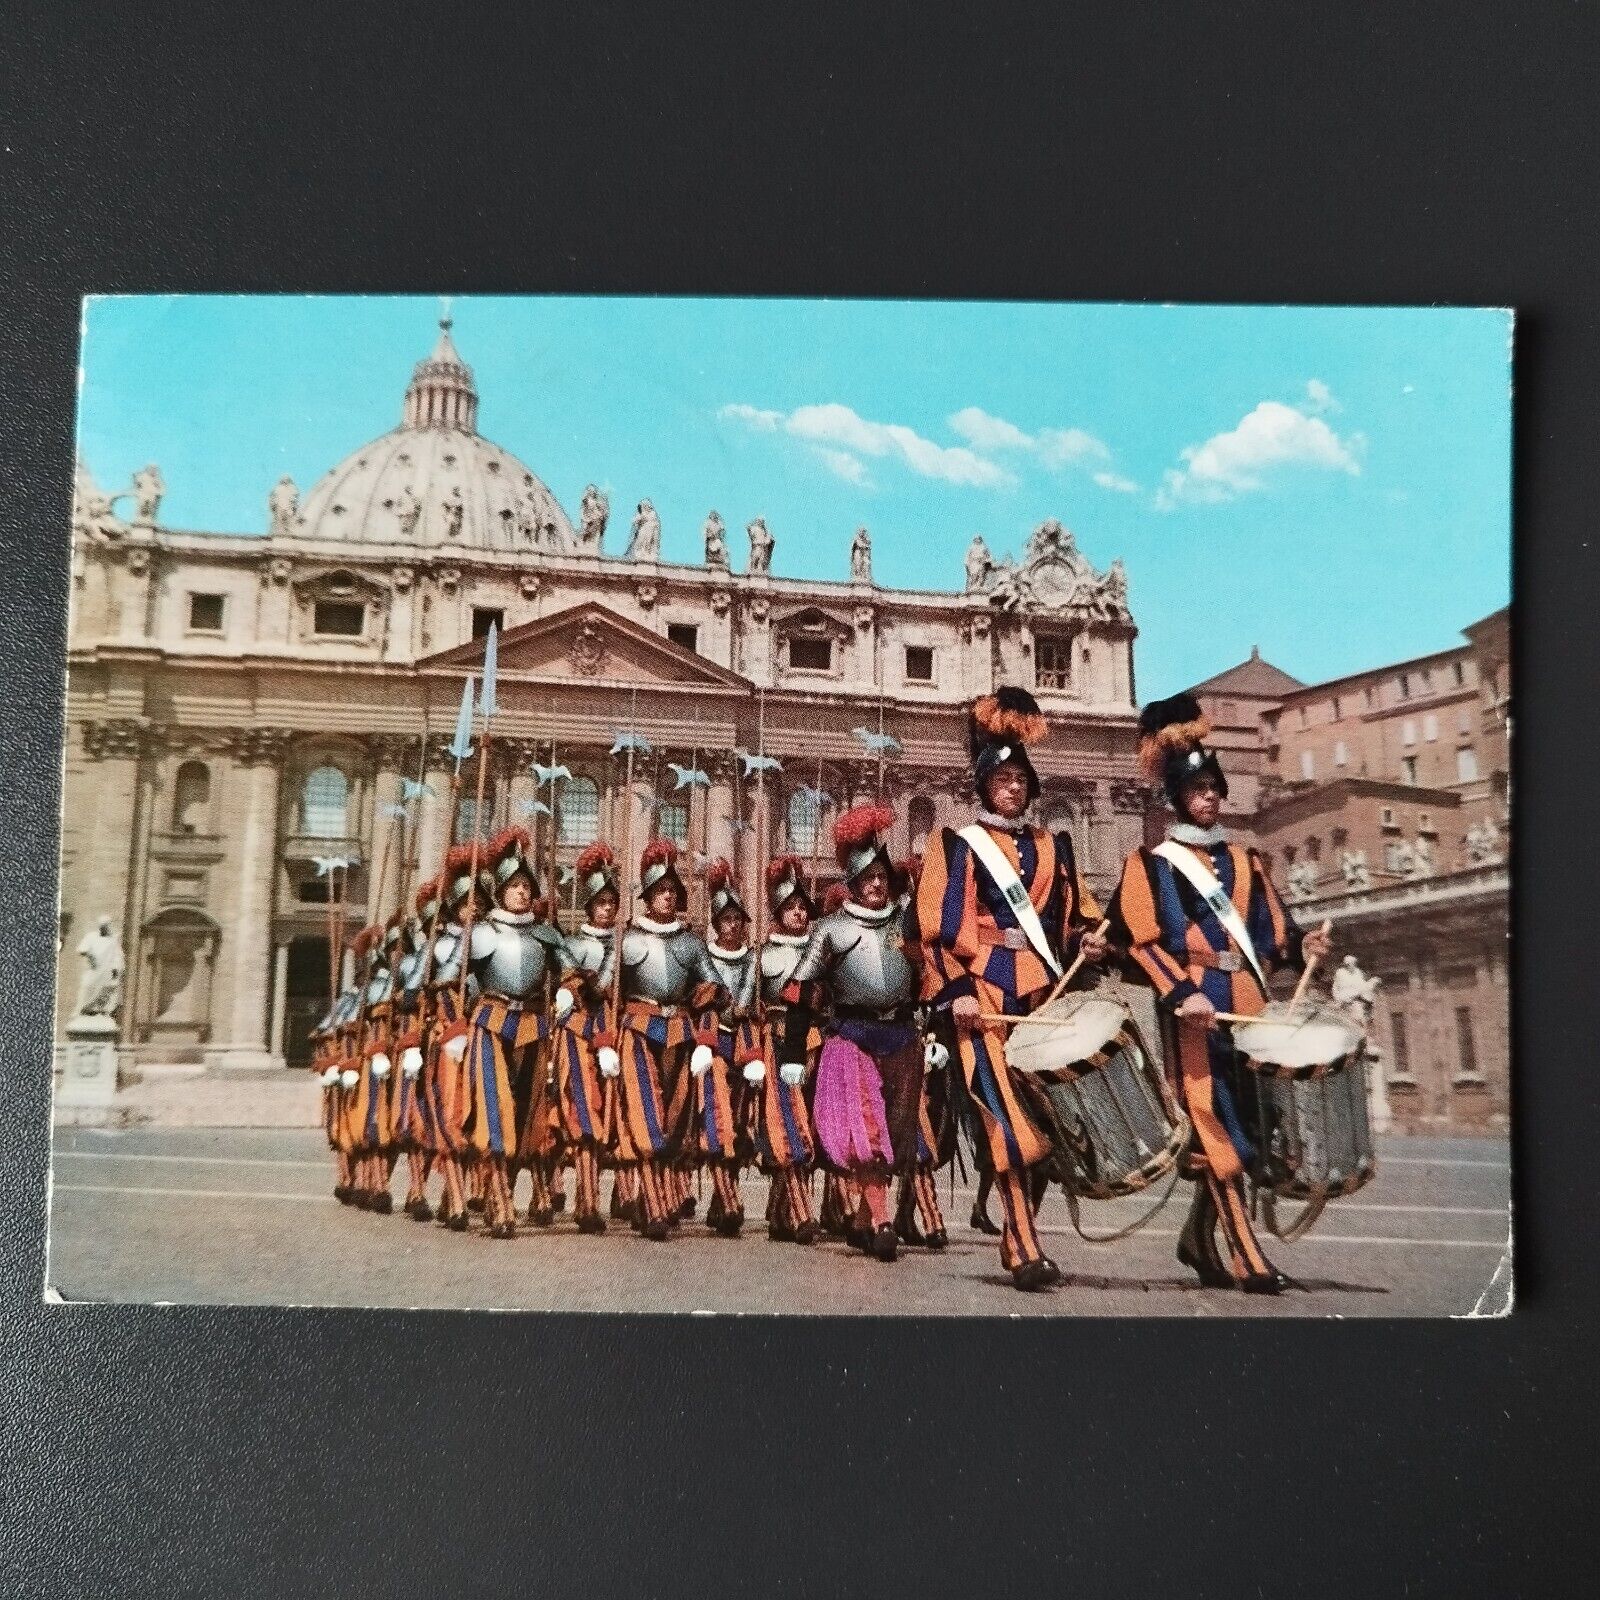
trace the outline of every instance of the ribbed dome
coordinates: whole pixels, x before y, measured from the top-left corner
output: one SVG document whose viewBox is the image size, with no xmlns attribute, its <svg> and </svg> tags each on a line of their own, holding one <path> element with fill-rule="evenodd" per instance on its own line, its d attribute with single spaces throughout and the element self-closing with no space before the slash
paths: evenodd
<svg viewBox="0 0 1600 1600">
<path fill-rule="evenodd" d="M 295 537 L 334 541 L 511 550 L 570 550 L 577 542 L 570 522 L 548 487 L 514 456 L 476 433 L 477 397 L 471 371 L 455 351 L 446 318 L 433 354 L 416 366 L 405 396 L 401 426 L 355 451 L 316 482 L 306 496 L 293 525 Z"/>
</svg>

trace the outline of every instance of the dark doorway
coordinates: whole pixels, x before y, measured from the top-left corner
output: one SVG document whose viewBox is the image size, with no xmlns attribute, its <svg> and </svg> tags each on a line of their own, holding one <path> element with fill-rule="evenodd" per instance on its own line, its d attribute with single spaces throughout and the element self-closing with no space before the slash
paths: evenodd
<svg viewBox="0 0 1600 1600">
<path fill-rule="evenodd" d="M 310 1061 L 313 1049 L 308 1035 L 327 1013 L 330 1003 L 329 942 L 325 936 L 301 936 L 291 940 L 289 946 L 285 1007 L 284 1052 L 289 1067 L 306 1067 Z"/>
</svg>

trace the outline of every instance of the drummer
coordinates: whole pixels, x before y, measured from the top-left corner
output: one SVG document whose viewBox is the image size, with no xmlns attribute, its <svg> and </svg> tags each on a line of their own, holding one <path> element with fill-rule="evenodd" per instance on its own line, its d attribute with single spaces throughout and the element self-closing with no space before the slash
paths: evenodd
<svg viewBox="0 0 1600 1600">
<path fill-rule="evenodd" d="M 1001 1254 L 1017 1289 L 1041 1290 L 1060 1282 L 1060 1269 L 1043 1252 L 1034 1222 L 1036 1204 L 1030 1175 L 1051 1156 L 1051 1144 L 1027 1110 L 1025 1087 L 1006 1061 L 1007 1029 L 981 1020 L 987 1014 L 1026 1015 L 1046 1000 L 1066 962 L 1081 949 L 1086 961 L 1100 962 L 1107 943 L 1095 929 L 1100 910 L 1079 876 L 1070 837 L 1034 825 L 1026 815 L 1041 788 L 1026 747 L 1043 739 L 1048 726 L 1033 696 L 1021 688 L 1003 687 L 976 702 L 969 716 L 969 735 L 979 809 L 975 823 L 960 830 L 942 828 L 928 846 L 918 887 L 917 918 L 926 952 L 923 998 L 953 1025 L 968 1124 L 977 1127 L 979 1169 L 991 1171 L 1002 1209 Z"/>
<path fill-rule="evenodd" d="M 1195 1131 L 1187 1165 L 1196 1182 L 1194 1200 L 1177 1245 L 1178 1258 L 1208 1286 L 1278 1295 L 1291 1281 L 1266 1258 L 1249 1220 L 1242 1174 L 1255 1153 L 1245 1130 L 1231 1042 L 1215 1021 L 1216 1012 L 1257 1015 L 1268 1001 L 1265 979 L 1269 971 L 1327 957 L 1331 940 L 1321 931 L 1302 933 L 1287 913 L 1256 850 L 1229 841 L 1218 820 L 1229 786 L 1215 753 L 1203 743 L 1211 728 L 1195 698 L 1182 694 L 1148 705 L 1140 717 L 1140 765 L 1152 782 L 1160 781 L 1177 816 L 1161 845 L 1135 850 L 1127 859 L 1112 909 L 1113 941 L 1128 948 L 1132 961 L 1156 992 L 1169 1063 Z M 1224 1250 L 1219 1252 L 1215 1231 L 1220 1223 Z"/>
</svg>

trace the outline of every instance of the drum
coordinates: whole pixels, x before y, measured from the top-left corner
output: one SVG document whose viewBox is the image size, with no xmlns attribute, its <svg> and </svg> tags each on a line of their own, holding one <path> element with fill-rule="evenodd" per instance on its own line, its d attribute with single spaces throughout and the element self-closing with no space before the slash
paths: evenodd
<svg viewBox="0 0 1600 1600">
<path fill-rule="evenodd" d="M 1007 1063 L 1032 1087 L 1045 1114 L 1054 1150 L 1050 1176 L 1078 1195 L 1102 1200 L 1137 1193 L 1174 1168 L 1189 1135 L 1189 1123 L 1177 1104 L 1154 1056 L 1145 1046 L 1129 1006 L 1105 990 L 1063 994 L 1010 1029 L 1006 1050 Z"/>
<path fill-rule="evenodd" d="M 1365 1035 L 1342 1011 L 1313 1001 L 1294 1006 L 1280 1002 L 1268 1005 L 1260 1017 L 1233 1025 L 1233 1043 L 1243 1065 L 1254 1077 L 1256 1163 L 1251 1175 L 1257 1186 L 1280 1198 L 1319 1201 L 1352 1193 L 1374 1176 L 1375 1152 L 1368 1109 Z"/>
</svg>

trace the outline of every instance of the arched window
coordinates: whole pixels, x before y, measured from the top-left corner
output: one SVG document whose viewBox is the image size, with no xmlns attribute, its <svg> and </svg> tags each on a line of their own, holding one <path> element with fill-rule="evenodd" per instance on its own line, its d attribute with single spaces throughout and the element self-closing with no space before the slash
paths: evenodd
<svg viewBox="0 0 1600 1600">
<path fill-rule="evenodd" d="M 560 844 L 581 847 L 595 842 L 599 831 L 599 792 L 596 784 L 591 778 L 576 776 L 565 782 L 558 792 L 556 807 L 558 823 L 558 839 Z"/>
<path fill-rule="evenodd" d="M 656 811 L 655 828 L 658 836 L 672 841 L 680 847 L 686 847 L 688 842 L 689 809 L 686 804 L 674 802 L 663 802 Z"/>
<path fill-rule="evenodd" d="M 302 825 L 304 833 L 314 837 L 338 837 L 347 834 L 348 782 L 343 772 L 335 766 L 322 766 L 313 770 L 306 778 L 303 792 Z"/>
<path fill-rule="evenodd" d="M 814 795 L 804 790 L 797 790 L 790 796 L 787 809 L 788 846 L 791 851 L 800 855 L 810 855 L 817 846 L 820 806 Z"/>
<path fill-rule="evenodd" d="M 478 803 L 474 794 L 458 798 L 455 832 L 455 842 L 470 842 L 478 831 Z M 486 795 L 483 807 L 485 821 L 493 815 L 492 804 Z"/>
<path fill-rule="evenodd" d="M 186 761 L 178 768 L 174 786 L 172 826 L 174 832 L 185 834 L 199 833 L 209 831 L 210 781 L 209 770 L 205 763 L 198 761 Z"/>
</svg>

